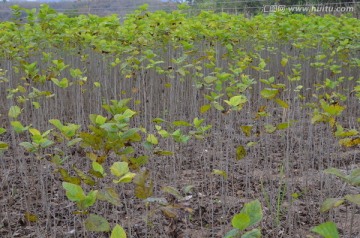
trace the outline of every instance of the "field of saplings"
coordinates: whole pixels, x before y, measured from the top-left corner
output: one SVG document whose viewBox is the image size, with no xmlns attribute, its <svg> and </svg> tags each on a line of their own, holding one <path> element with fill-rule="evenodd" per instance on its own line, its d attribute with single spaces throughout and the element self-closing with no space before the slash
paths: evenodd
<svg viewBox="0 0 360 238">
<path fill-rule="evenodd" d="M 94 15 L 67 16 L 44 5 L 39 9 L 23 9 L 14 5 L 12 20 L 0 23 L 0 237 L 57 238 L 101 237 L 120 238 L 169 237 L 188 238 L 215 237 L 270 238 L 295 237 L 357 238 L 360 234 L 360 20 L 349 16 L 318 15 L 281 12 L 247 18 L 241 15 L 209 12 L 189 14 L 184 5 L 174 12 L 157 11 L 151 12 L 144 6 L 120 20 L 116 15 L 101 17 Z"/>
</svg>

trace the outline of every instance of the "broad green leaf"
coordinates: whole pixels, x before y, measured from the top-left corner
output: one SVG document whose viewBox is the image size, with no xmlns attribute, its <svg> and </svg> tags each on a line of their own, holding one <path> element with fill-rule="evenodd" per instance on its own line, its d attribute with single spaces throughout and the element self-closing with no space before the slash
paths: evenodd
<svg viewBox="0 0 360 238">
<path fill-rule="evenodd" d="M 114 205 L 115 206 L 120 206 L 120 198 L 118 194 L 115 190 L 114 188 L 107 188 L 103 190 L 98 192 L 97 195 L 97 199 L 101 200 L 106 201 Z"/>
<path fill-rule="evenodd" d="M 42 136 L 39 130 L 38 130 L 34 128 L 29 128 L 28 132 L 29 131 L 33 136 Z"/>
<path fill-rule="evenodd" d="M 55 127 L 61 131 L 64 126 L 60 121 L 61 120 L 56 119 L 52 119 L 48 121 L 55 126 Z"/>
<path fill-rule="evenodd" d="M 325 170 L 324 169 L 324 173 L 328 174 L 332 174 L 340 178 L 345 179 L 346 179 L 346 175 L 339 170 L 340 169 L 334 168 L 329 168 Z"/>
<path fill-rule="evenodd" d="M 280 62 L 283 67 L 285 67 L 287 65 L 288 61 L 288 59 L 286 58 L 282 58 L 281 62 Z"/>
<path fill-rule="evenodd" d="M 5 133 L 6 131 L 6 129 L 1 127 L 0 128 L 0 135 Z"/>
<path fill-rule="evenodd" d="M 86 196 L 85 195 L 83 190 L 81 186 L 74 184 L 66 182 L 63 182 L 62 185 L 63 187 L 66 191 L 66 195 L 70 201 L 78 202 L 84 200 Z"/>
<path fill-rule="evenodd" d="M 102 116 L 103 115 L 97 115 L 95 120 L 96 124 L 101 125 L 102 125 L 106 122 L 107 118 Z"/>
<path fill-rule="evenodd" d="M 233 217 L 231 222 L 233 227 L 238 229 L 242 231 L 243 230 L 250 226 L 250 222 L 251 222 L 249 215 L 244 213 L 240 213 L 238 214 L 237 214 Z"/>
<path fill-rule="evenodd" d="M 113 229 L 111 233 L 111 234 L 110 238 L 125 238 L 127 237 L 125 231 L 120 225 L 116 224 L 116 225 Z"/>
<path fill-rule="evenodd" d="M 275 98 L 275 102 L 281 107 L 286 109 L 289 108 L 289 104 L 282 100 L 278 98 Z"/>
<path fill-rule="evenodd" d="M 275 132 L 277 129 L 278 128 L 270 124 L 266 124 L 265 126 L 264 124 L 265 130 L 266 132 L 270 134 Z"/>
<path fill-rule="evenodd" d="M 261 236 L 261 232 L 260 230 L 256 228 L 257 229 L 254 229 L 250 231 L 247 232 L 240 237 L 242 238 L 260 238 Z"/>
<path fill-rule="evenodd" d="M 123 140 L 127 140 L 130 139 L 135 136 L 140 129 L 138 128 L 132 128 L 128 130 L 122 134 L 121 134 L 120 138 Z"/>
<path fill-rule="evenodd" d="M 358 169 L 353 169 L 348 176 L 346 176 L 347 179 L 351 185 L 356 186 L 360 186 L 360 168 L 356 168 Z"/>
<path fill-rule="evenodd" d="M 238 146 L 236 150 L 236 160 L 240 160 L 244 158 L 245 157 L 247 153 L 246 154 L 246 150 L 244 146 Z"/>
<path fill-rule="evenodd" d="M 113 180 L 114 183 L 130 183 L 132 180 L 136 175 L 135 173 L 129 172 L 124 175 L 118 180 Z"/>
<path fill-rule="evenodd" d="M 147 137 L 147 142 L 152 143 L 150 144 L 157 145 L 158 144 L 158 140 L 157 137 L 153 134 L 149 134 Z"/>
<path fill-rule="evenodd" d="M 320 212 L 326 212 L 333 208 L 340 206 L 342 203 L 343 205 L 344 199 L 340 198 L 327 198 L 322 204 L 320 210 Z"/>
<path fill-rule="evenodd" d="M 122 116 L 125 118 L 131 118 L 134 114 L 135 116 L 136 112 L 129 109 L 126 109 Z"/>
<path fill-rule="evenodd" d="M 337 116 L 341 115 L 342 111 L 346 108 L 337 104 L 329 104 L 324 101 L 326 100 L 320 100 L 321 107 L 322 107 L 324 111 L 333 116 Z"/>
<path fill-rule="evenodd" d="M 101 232 L 109 232 L 110 230 L 110 226 L 107 220 L 103 217 L 98 215 L 92 214 L 90 214 L 88 218 L 85 221 L 85 226 L 86 230 L 90 231 Z"/>
<path fill-rule="evenodd" d="M 208 84 L 210 84 L 216 81 L 218 79 L 216 77 L 212 76 L 206 76 L 204 79 L 204 81 Z"/>
<path fill-rule="evenodd" d="M 104 175 L 104 169 L 102 165 L 95 161 L 93 161 L 92 164 L 92 169 L 97 172 L 98 172 L 102 175 Z"/>
<path fill-rule="evenodd" d="M 235 228 L 231 230 L 225 234 L 224 238 L 236 238 L 240 237 L 241 233 L 241 231 L 239 229 Z"/>
<path fill-rule="evenodd" d="M 67 144 L 68 147 L 74 146 L 75 145 L 82 141 L 82 138 L 77 138 L 70 140 Z"/>
<path fill-rule="evenodd" d="M 350 195 L 346 195 L 344 198 L 350 202 L 355 204 L 359 206 L 360 206 L 360 194 L 356 194 L 352 195 L 348 194 Z"/>
<path fill-rule="evenodd" d="M 240 213 L 247 214 L 250 218 L 249 226 L 251 226 L 261 221 L 261 220 L 263 216 L 261 202 L 260 204 L 259 200 L 255 200 L 245 204 Z"/>
<path fill-rule="evenodd" d="M 202 114 L 206 112 L 211 108 L 211 104 L 207 104 L 200 107 L 200 113 Z"/>
<path fill-rule="evenodd" d="M 83 210 L 84 210 L 93 205 L 96 201 L 98 191 L 96 190 L 94 191 L 90 191 L 86 197 L 82 200 L 79 202 L 78 203 L 79 208 Z"/>
<path fill-rule="evenodd" d="M 118 177 L 120 177 L 129 172 L 128 163 L 126 162 L 115 162 L 110 168 L 112 174 Z"/>
<path fill-rule="evenodd" d="M 313 228 L 311 231 L 320 235 L 324 237 L 325 238 L 339 238 L 339 236 L 337 228 L 335 223 L 331 222 L 325 222 Z"/>
<path fill-rule="evenodd" d="M 281 123 L 276 126 L 276 127 L 278 130 L 282 130 L 287 129 L 290 125 L 291 127 L 291 123 L 289 122 L 283 122 L 285 123 Z"/>
<path fill-rule="evenodd" d="M 11 106 L 8 112 L 8 116 L 12 118 L 16 118 L 21 114 L 21 110 L 20 107 L 16 106 Z"/>
<path fill-rule="evenodd" d="M 40 103 L 36 102 L 32 102 L 32 106 L 33 105 L 35 109 L 39 109 L 40 107 Z"/>
<path fill-rule="evenodd" d="M 24 147 L 27 151 L 32 152 L 33 152 L 37 149 L 36 148 L 32 143 L 28 142 L 21 142 L 19 145 Z"/>
<path fill-rule="evenodd" d="M 194 117 L 193 123 L 195 127 L 197 127 L 201 126 L 202 122 L 203 124 L 204 119 L 198 119 L 198 117 L 196 117 L 195 119 Z"/>
<path fill-rule="evenodd" d="M 239 104 L 243 104 L 243 103 L 247 102 L 247 98 L 243 95 L 237 95 L 239 96 L 235 96 L 231 97 L 229 101 L 227 100 L 223 100 L 229 105 L 235 107 L 239 105 Z"/>
<path fill-rule="evenodd" d="M 11 125 L 16 133 L 20 133 L 25 131 L 29 129 L 30 126 L 25 127 L 20 123 L 22 122 L 16 121 L 11 121 Z"/>
<path fill-rule="evenodd" d="M 260 94 L 263 98 L 268 99 L 272 99 L 276 97 L 279 91 L 278 89 L 268 88 L 261 90 Z"/>
</svg>

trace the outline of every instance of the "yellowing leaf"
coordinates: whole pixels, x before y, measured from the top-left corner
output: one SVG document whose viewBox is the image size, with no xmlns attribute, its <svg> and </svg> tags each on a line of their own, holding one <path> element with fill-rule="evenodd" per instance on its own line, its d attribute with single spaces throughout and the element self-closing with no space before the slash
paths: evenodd
<svg viewBox="0 0 360 238">
<path fill-rule="evenodd" d="M 107 220 L 103 217 L 98 215 L 92 214 L 90 214 L 88 218 L 85 221 L 85 226 L 86 230 L 91 231 L 102 232 L 106 232 L 110 231 L 110 226 Z"/>
<path fill-rule="evenodd" d="M 242 131 L 245 135 L 247 137 L 249 137 L 251 135 L 251 131 L 253 127 L 252 125 L 245 125 L 247 126 L 242 126 L 240 127 Z"/>
<path fill-rule="evenodd" d="M 27 221 L 32 222 L 36 222 L 38 221 L 38 217 L 34 214 L 27 212 L 25 212 L 24 217 Z"/>
<path fill-rule="evenodd" d="M 221 170 L 213 169 L 213 170 L 212 174 L 219 175 L 220 175 L 226 179 L 227 177 L 227 173 L 225 171 Z"/>
<path fill-rule="evenodd" d="M 244 146 L 238 146 L 236 150 L 236 159 L 239 160 L 243 159 L 246 155 L 247 154 L 245 149 Z"/>
</svg>

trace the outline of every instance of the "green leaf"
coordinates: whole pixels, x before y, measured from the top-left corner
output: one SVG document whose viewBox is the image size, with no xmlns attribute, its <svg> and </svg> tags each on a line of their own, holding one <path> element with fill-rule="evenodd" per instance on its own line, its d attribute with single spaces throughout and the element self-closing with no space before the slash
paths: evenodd
<svg viewBox="0 0 360 238">
<path fill-rule="evenodd" d="M 0 128 L 0 135 L 5 133 L 6 131 L 6 129 L 1 127 Z"/>
<path fill-rule="evenodd" d="M 98 192 L 97 195 L 97 197 L 99 200 L 106 201 L 114 205 L 115 206 L 120 206 L 120 199 L 118 194 L 115 190 L 114 188 L 107 188 L 103 190 Z"/>
<path fill-rule="evenodd" d="M 92 214 L 90 214 L 88 218 L 85 221 L 85 228 L 89 231 L 102 232 L 106 232 L 110 231 L 110 226 L 107 220 L 103 217 L 98 215 Z"/>
<path fill-rule="evenodd" d="M 348 176 L 346 176 L 347 181 L 352 185 L 355 186 L 360 186 L 360 168 L 356 168 L 358 169 L 353 169 Z"/>
<path fill-rule="evenodd" d="M 282 100 L 278 98 L 276 98 L 275 101 L 279 106 L 286 109 L 289 108 L 289 104 Z"/>
<path fill-rule="evenodd" d="M 102 116 L 103 115 L 97 115 L 95 120 L 96 124 L 101 125 L 102 125 L 106 122 L 107 118 Z"/>
<path fill-rule="evenodd" d="M 55 126 L 55 127 L 61 131 L 62 131 L 62 130 L 64 126 L 60 121 L 61 120 L 56 119 L 52 119 L 48 121 Z"/>
<path fill-rule="evenodd" d="M 257 229 L 254 229 L 250 231 L 247 232 L 240 237 L 242 238 L 260 238 L 261 236 L 261 232 L 260 230 L 256 228 Z"/>
<path fill-rule="evenodd" d="M 27 151 L 32 152 L 33 152 L 37 149 L 36 148 L 32 143 L 28 142 L 21 142 L 19 145 L 24 147 Z"/>
<path fill-rule="evenodd" d="M 229 105 L 235 107 L 239 105 L 239 104 L 243 104 L 243 103 L 247 102 L 247 98 L 243 95 L 237 95 L 239 96 L 235 96 L 231 97 L 229 101 L 227 100 L 223 100 Z"/>
<path fill-rule="evenodd" d="M 236 160 L 240 160 L 244 158 L 245 157 L 247 153 L 246 154 L 246 150 L 244 146 L 238 146 L 236 150 Z"/>
<path fill-rule="evenodd" d="M 21 110 L 20 107 L 16 106 L 11 106 L 8 112 L 8 116 L 12 118 L 16 118 L 21 114 Z"/>
<path fill-rule="evenodd" d="M 70 140 L 67 144 L 68 148 L 69 147 L 73 146 L 82 141 L 82 138 L 77 138 Z"/>
<path fill-rule="evenodd" d="M 356 194 L 352 195 L 346 195 L 344 198 L 350 202 L 360 206 L 360 194 Z"/>
<path fill-rule="evenodd" d="M 325 170 L 324 169 L 324 173 L 328 174 L 332 174 L 340 178 L 345 179 L 346 179 L 346 175 L 339 170 L 340 169 L 334 168 L 329 168 Z"/>
<path fill-rule="evenodd" d="M 98 191 L 97 190 L 89 192 L 87 196 L 82 200 L 79 202 L 78 203 L 79 208 L 83 210 L 84 210 L 93 205 L 96 201 Z"/>
<path fill-rule="evenodd" d="M 161 156 L 172 156 L 174 153 L 171 151 L 157 150 L 158 151 L 154 151 L 154 154 Z"/>
<path fill-rule="evenodd" d="M 132 181 L 132 180 L 136 175 L 135 173 L 129 172 L 127 173 L 118 180 L 113 180 L 114 183 L 128 183 Z"/>
<path fill-rule="evenodd" d="M 161 123 L 166 121 L 161 118 L 156 118 L 152 120 L 154 123 Z"/>
<path fill-rule="evenodd" d="M 250 226 L 250 222 L 251 222 L 249 215 L 244 213 L 240 213 L 238 214 L 237 214 L 233 217 L 231 222 L 233 227 L 238 229 L 242 231 L 243 230 Z"/>
<path fill-rule="evenodd" d="M 325 222 L 313 228 L 311 231 L 320 235 L 324 237 L 325 238 L 339 238 L 339 236 L 337 228 L 335 223 L 331 222 Z"/>
<path fill-rule="evenodd" d="M 342 203 L 343 205 L 344 199 L 340 198 L 327 198 L 322 204 L 320 210 L 320 212 L 326 212 L 333 208 L 340 206 Z"/>
<path fill-rule="evenodd" d="M 20 123 L 22 122 L 16 121 L 11 121 L 11 125 L 16 133 L 20 133 L 25 131 L 29 129 L 30 126 L 25 127 Z"/>
<path fill-rule="evenodd" d="M 263 98 L 268 99 L 272 99 L 276 97 L 279 91 L 277 90 L 279 89 L 267 88 L 262 90 L 261 90 L 260 94 Z"/>
<path fill-rule="evenodd" d="M 288 59 L 286 58 L 282 58 L 281 62 L 280 62 L 283 67 L 285 67 L 287 65 L 288 61 Z"/>
<path fill-rule="evenodd" d="M 128 163 L 126 162 L 115 162 L 110 168 L 112 174 L 118 177 L 120 177 L 124 175 L 129 172 Z"/>
<path fill-rule="evenodd" d="M 225 234 L 224 238 L 236 238 L 240 237 L 241 233 L 239 229 L 235 228 L 231 230 Z"/>
<path fill-rule="evenodd" d="M 172 124 L 175 126 L 193 126 L 191 124 L 185 121 L 174 121 Z"/>
<path fill-rule="evenodd" d="M 152 143 L 150 144 L 157 145 L 158 144 L 158 140 L 157 137 L 153 134 L 149 134 L 147 137 L 147 142 Z"/>
<path fill-rule="evenodd" d="M 2 152 L 6 150 L 8 150 L 9 147 L 7 143 L 0 141 L 0 152 Z"/>
<path fill-rule="evenodd" d="M 117 225 L 113 228 L 110 238 L 125 238 L 127 237 L 125 231 L 120 225 L 116 224 Z"/>
<path fill-rule="evenodd" d="M 261 221 L 261 220 L 263 216 L 261 202 L 260 204 L 259 200 L 255 200 L 248 203 L 246 203 L 240 213 L 242 213 L 247 214 L 250 218 L 250 222 L 249 226 L 251 226 Z"/>
<path fill-rule="evenodd" d="M 78 202 L 84 200 L 86 196 L 85 195 L 83 189 L 78 185 L 66 182 L 63 182 L 62 185 L 63 187 L 66 191 L 66 195 L 69 200 L 74 202 Z"/>
<path fill-rule="evenodd" d="M 211 104 L 207 104 L 200 107 L 200 113 L 202 114 L 206 112 L 211 108 Z"/>
<path fill-rule="evenodd" d="M 266 132 L 270 134 L 275 132 L 277 129 L 278 128 L 270 124 L 266 124 L 265 126 L 264 124 L 265 130 Z"/>
<path fill-rule="evenodd" d="M 104 176 L 104 169 L 102 165 L 95 161 L 93 161 L 92 164 L 92 169 L 97 172 L 98 172 L 102 175 Z"/>
<path fill-rule="evenodd" d="M 208 84 L 210 84 L 216 81 L 218 79 L 216 77 L 212 76 L 206 76 L 204 79 L 204 81 Z"/>
</svg>

